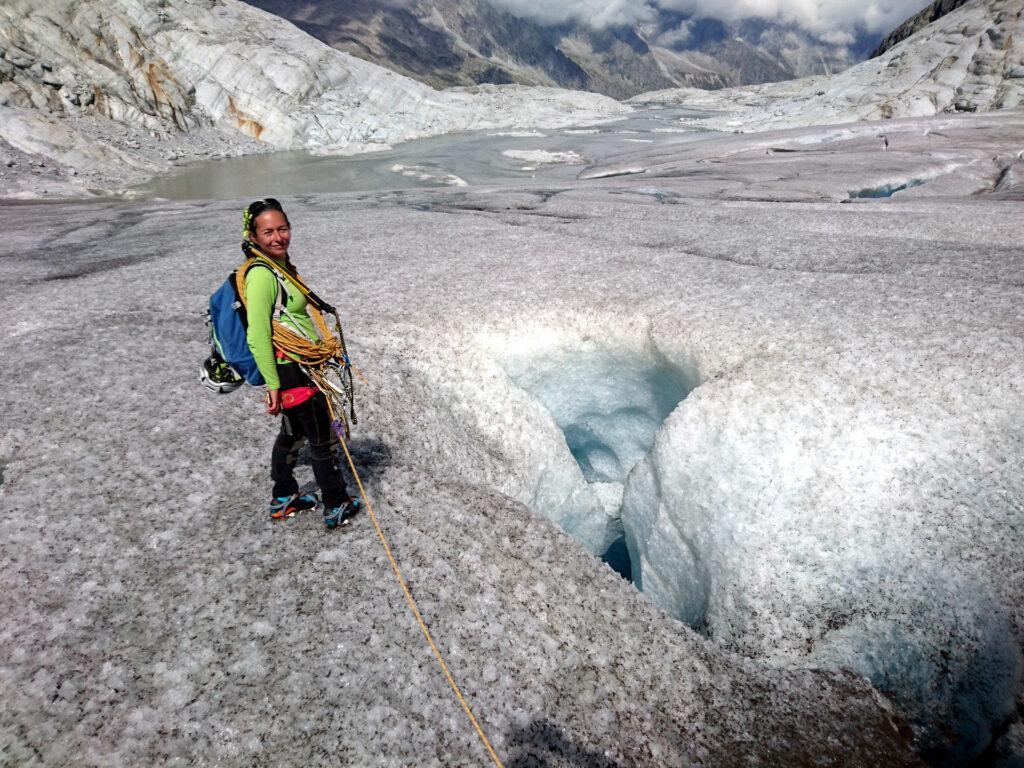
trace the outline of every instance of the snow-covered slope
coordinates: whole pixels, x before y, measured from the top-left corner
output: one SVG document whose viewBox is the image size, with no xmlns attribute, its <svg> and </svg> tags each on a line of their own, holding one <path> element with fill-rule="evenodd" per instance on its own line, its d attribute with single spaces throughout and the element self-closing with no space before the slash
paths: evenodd
<svg viewBox="0 0 1024 768">
<path fill-rule="evenodd" d="M 450 131 L 494 127 L 557 125 L 623 114 L 629 109 L 599 95 L 544 89 L 486 87 L 441 92 L 328 47 L 280 19 L 236 0 L 211 3 L 198 0 L 84 0 L 16 0 L 0 5 L 0 137 L 13 149 L 50 161 L 81 174 L 134 180 L 165 167 L 169 160 L 193 156 L 199 151 L 232 152 L 253 151 L 253 139 L 273 148 L 352 152 L 384 147 L 391 143 Z M 71 179 L 71 186 L 85 187 L 86 181 Z"/>
<path fill-rule="evenodd" d="M 636 105 L 685 105 L 727 112 L 704 122 L 708 127 L 726 130 L 748 131 L 887 118 L 931 115 L 944 111 L 983 111 L 1018 107 L 1024 98 L 1024 8 L 1018 0 L 972 0 L 915 33 L 876 59 L 866 61 L 836 75 L 706 93 L 688 88 L 644 94 L 629 101 Z"/>
</svg>

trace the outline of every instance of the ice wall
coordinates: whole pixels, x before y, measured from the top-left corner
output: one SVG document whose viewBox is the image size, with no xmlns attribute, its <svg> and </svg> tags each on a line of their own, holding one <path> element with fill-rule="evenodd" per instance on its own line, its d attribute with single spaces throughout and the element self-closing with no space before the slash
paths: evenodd
<svg viewBox="0 0 1024 768">
<path fill-rule="evenodd" d="M 446 329 L 437 359 L 423 365 L 432 379 L 416 420 L 433 420 L 447 470 L 497 489 L 573 531 L 597 555 L 608 544 L 612 524 L 562 432 L 574 412 L 542 403 L 551 362 L 539 367 L 531 393 L 516 357 L 556 358 L 559 350 L 607 341 L 616 350 L 651 350 L 701 382 L 657 431 L 652 450 L 627 478 L 621 519 L 638 584 L 647 596 L 727 649 L 783 667 L 846 668 L 866 674 L 910 718 L 921 749 L 936 761 L 962 762 L 982 749 L 1013 715 L 1020 677 L 1019 551 L 1021 472 L 1011 458 L 1021 453 L 1019 275 L 1018 226 L 983 190 L 1003 187 L 985 179 L 1005 152 L 1005 139 L 983 126 L 1016 124 L 1011 114 L 974 123 L 963 118 L 885 125 L 889 150 L 869 124 L 848 141 L 818 141 L 809 152 L 766 152 L 765 145 L 789 148 L 807 136 L 736 137 L 649 159 L 653 178 L 558 194 L 498 196 L 487 190 L 453 194 L 403 193 L 402 202 L 438 228 L 424 237 L 442 237 L 457 213 L 460 227 L 478 228 L 489 244 L 471 277 L 428 283 L 433 293 L 469 295 L 466 326 Z M 832 205 L 899 167 L 902 178 L 923 178 L 935 140 L 969 162 L 891 198 Z M 510 253 L 534 248 L 529 273 L 505 270 L 496 230 Z M 418 360 L 437 335 L 403 331 L 403 354 Z M 584 231 L 592 247 L 582 257 L 577 251 Z M 727 198 L 711 203 L 697 199 L 697 191 Z"/>
<path fill-rule="evenodd" d="M 958 386 L 954 372 L 912 386 L 895 375 L 836 360 L 750 361 L 724 381 L 705 383 L 668 419 L 651 452 L 627 482 L 622 514 L 633 562 L 646 596 L 733 651 L 781 663 L 853 668 L 896 701 L 914 724 L 923 752 L 942 765 L 961 765 L 990 742 L 993 726 L 1010 716 L 1021 677 L 1021 656 L 1007 610 L 999 604 L 1000 585 L 986 565 L 993 511 L 985 499 L 1020 480 L 993 456 L 1020 442 L 1016 426 L 986 419 L 983 386 Z M 893 368 L 905 371 L 918 356 L 906 350 L 888 359 Z"/>
<path fill-rule="evenodd" d="M 487 366 L 496 380 L 496 389 L 489 394 L 477 393 L 475 397 L 495 398 L 500 409 L 507 409 L 520 428 L 504 433 L 502 440 L 519 457 L 509 475 L 516 479 L 509 491 L 539 513 L 555 521 L 594 554 L 602 557 L 623 535 L 619 513 L 624 484 L 631 470 L 649 449 L 665 417 L 691 389 L 694 373 L 669 363 L 650 340 L 649 322 L 640 317 L 609 321 L 608 316 L 578 316 L 529 320 L 516 330 L 483 330 L 473 343 L 477 351 L 474 367 Z M 488 418 L 477 427 L 490 430 Z"/>
</svg>

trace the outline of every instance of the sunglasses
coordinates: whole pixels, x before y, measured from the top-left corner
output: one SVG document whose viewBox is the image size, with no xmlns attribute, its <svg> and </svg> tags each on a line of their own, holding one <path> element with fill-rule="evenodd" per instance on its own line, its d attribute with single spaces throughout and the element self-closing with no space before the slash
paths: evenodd
<svg viewBox="0 0 1024 768">
<path fill-rule="evenodd" d="M 272 210 L 283 211 L 282 207 L 279 201 L 274 198 L 266 198 L 250 203 L 247 209 L 251 218 L 254 218 L 266 210 Z"/>
<path fill-rule="evenodd" d="M 284 213 L 282 205 L 277 199 L 268 197 L 251 203 L 244 209 L 243 216 L 243 236 L 247 236 L 252 229 L 253 221 L 262 213 L 269 210 L 278 211 Z"/>
</svg>

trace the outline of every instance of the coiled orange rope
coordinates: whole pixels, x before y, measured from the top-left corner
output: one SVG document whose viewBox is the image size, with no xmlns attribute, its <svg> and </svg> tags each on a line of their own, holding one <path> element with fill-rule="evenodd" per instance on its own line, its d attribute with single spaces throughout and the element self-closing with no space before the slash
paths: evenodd
<svg viewBox="0 0 1024 768">
<path fill-rule="evenodd" d="M 278 319 L 272 320 L 272 343 L 275 349 L 282 350 L 305 365 L 318 367 L 340 357 L 344 352 L 341 342 L 332 332 L 322 314 L 316 307 L 307 304 L 307 313 L 314 322 L 320 341 L 311 341 L 287 326 Z M 237 271 L 236 285 L 242 305 L 247 306 L 244 276 L 253 265 L 262 264 L 271 268 L 279 275 L 287 279 L 307 296 L 310 290 L 299 277 L 276 266 L 270 259 L 250 258 Z"/>
</svg>

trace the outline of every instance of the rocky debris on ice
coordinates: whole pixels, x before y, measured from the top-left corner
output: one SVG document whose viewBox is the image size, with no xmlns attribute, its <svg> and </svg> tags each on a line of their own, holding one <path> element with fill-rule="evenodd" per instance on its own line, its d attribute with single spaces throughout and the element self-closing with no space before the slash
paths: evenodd
<svg viewBox="0 0 1024 768">
<path fill-rule="evenodd" d="M 124 187 L 140 183 L 156 173 L 167 171 L 179 164 L 268 152 L 269 146 L 239 134 L 222 131 L 214 127 L 200 128 L 186 133 L 141 131 L 92 115 L 57 117 L 26 110 L 13 114 L 0 105 L 0 130 L 7 139 L 1 139 L 15 162 L 0 169 L 0 197 L 26 199 L 72 197 L 114 194 L 132 196 Z M 16 161 L 20 156 L 28 162 Z"/>
<path fill-rule="evenodd" d="M 256 147 L 340 152 L 367 150 L 428 135 L 481 128 L 551 127 L 624 115 L 631 109 L 603 96 L 544 88 L 482 86 L 439 91 L 325 46 L 281 19 L 234 0 L 211 4 L 194 0 L 131 0 L 71 2 L 67 0 L 14 0 L 0 6 L 0 137 L 21 151 L 43 157 L 63 171 L 71 170 L 103 188 L 135 183 L 179 161 L 256 151 Z M 81 194 L 83 183 L 53 183 L 52 193 Z M 32 194 L 30 178 L 0 191 Z"/>
<path fill-rule="evenodd" d="M 40 190 L 56 184 L 65 190 L 78 189 L 83 196 L 87 194 L 84 184 L 76 178 L 79 174 L 73 169 L 63 168 L 55 164 L 44 156 L 25 152 L 0 139 L 0 189 L 6 190 L 6 197 L 16 199 L 23 196 L 31 198 L 38 196 Z"/>
<path fill-rule="evenodd" d="M 727 131 L 752 131 L 898 117 L 919 117 L 954 111 L 984 111 L 1016 108 L 1024 102 L 1024 10 L 1018 0 L 972 0 L 928 25 L 878 57 L 861 63 L 837 75 L 709 92 L 692 89 L 671 89 L 637 96 L 627 102 L 637 106 L 670 105 L 719 110 L 724 113 L 700 122 L 707 127 Z"/>
<path fill-rule="evenodd" d="M 533 150 L 503 150 L 502 155 L 511 159 L 527 162 L 536 165 L 544 164 L 553 165 L 577 165 L 587 162 L 586 158 L 579 153 L 571 150 L 563 151 Z"/>
</svg>

